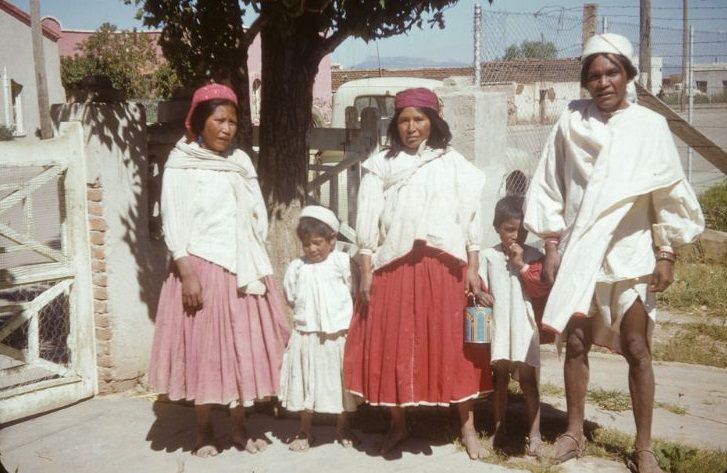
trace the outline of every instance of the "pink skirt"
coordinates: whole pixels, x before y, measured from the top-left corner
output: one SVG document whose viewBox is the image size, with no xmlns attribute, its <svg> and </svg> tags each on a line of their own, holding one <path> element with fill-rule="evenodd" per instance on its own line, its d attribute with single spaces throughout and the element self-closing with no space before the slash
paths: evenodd
<svg viewBox="0 0 727 473">
<path fill-rule="evenodd" d="M 273 279 L 266 276 L 267 293 L 263 296 L 247 295 L 238 292 L 235 275 L 217 265 L 195 256 L 191 256 L 192 265 L 202 287 L 203 308 L 192 314 L 184 310 L 182 300 L 182 283 L 176 271 L 172 270 L 162 287 L 156 318 L 149 373 L 149 383 L 157 392 L 167 394 L 171 400 L 187 399 L 199 404 L 228 404 L 239 401 L 248 406 L 255 400 L 277 395 L 282 357 L 290 332 L 277 287 Z"/>
<path fill-rule="evenodd" d="M 410 254 L 375 272 L 371 292 L 371 302 L 367 307 L 358 302 L 348 334 L 344 358 L 344 379 L 346 389 L 374 405 L 445 405 L 474 398 L 493 389 L 488 345 L 464 344 L 464 322 L 466 266 L 450 255 L 417 242 Z"/>
</svg>

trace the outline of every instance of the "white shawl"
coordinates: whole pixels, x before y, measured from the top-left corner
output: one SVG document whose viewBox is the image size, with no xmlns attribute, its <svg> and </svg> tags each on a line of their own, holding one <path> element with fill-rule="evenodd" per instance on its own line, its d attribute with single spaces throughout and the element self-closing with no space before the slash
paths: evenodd
<svg viewBox="0 0 727 473">
<path fill-rule="evenodd" d="M 233 187 L 237 205 L 236 220 L 236 270 L 237 284 L 245 293 L 261 295 L 265 293 L 264 277 L 273 274 L 272 266 L 264 246 L 268 228 L 268 217 L 263 205 L 257 205 L 263 202 L 254 167 L 246 153 L 239 148 L 224 156 L 202 148 L 195 143 L 189 143 L 182 137 L 171 152 L 165 166 L 166 168 L 212 170 L 230 173 L 230 181 Z"/>
<path fill-rule="evenodd" d="M 561 265 L 545 309 L 543 323 L 561 333 L 574 313 L 588 314 L 599 273 L 615 230 L 638 197 L 685 181 L 679 157 L 666 122 L 662 117 L 636 104 L 616 113 L 608 121 L 590 100 L 571 103 L 551 135 L 532 180 L 527 196 L 525 222 L 526 227 L 542 237 L 553 233 L 560 236 Z M 696 238 L 704 224 L 694 192 L 689 187 L 682 203 L 689 217 L 686 232 Z M 584 189 L 579 202 L 568 202 L 567 196 L 578 196 L 578 192 L 568 192 L 569 179 L 581 179 Z M 584 170 L 592 166 L 590 177 Z"/>
</svg>

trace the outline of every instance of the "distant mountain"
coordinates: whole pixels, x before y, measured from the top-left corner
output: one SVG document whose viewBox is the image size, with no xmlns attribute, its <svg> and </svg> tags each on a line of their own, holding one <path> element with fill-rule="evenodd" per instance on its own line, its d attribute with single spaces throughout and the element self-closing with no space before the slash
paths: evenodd
<svg viewBox="0 0 727 473">
<path fill-rule="evenodd" d="M 374 56 L 369 56 L 363 61 L 357 64 L 347 67 L 347 69 L 375 69 L 379 67 L 387 69 L 409 69 L 418 68 L 441 67 L 466 67 L 471 64 L 453 60 L 445 61 L 439 61 L 426 58 L 403 56 L 388 57 L 384 56 L 380 58 L 380 67 L 378 58 Z"/>
</svg>

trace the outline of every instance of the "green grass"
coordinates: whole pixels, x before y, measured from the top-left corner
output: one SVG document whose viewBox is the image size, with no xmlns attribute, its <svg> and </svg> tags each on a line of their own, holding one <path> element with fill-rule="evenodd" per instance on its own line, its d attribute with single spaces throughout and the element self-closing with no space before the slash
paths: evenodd
<svg viewBox="0 0 727 473">
<path fill-rule="evenodd" d="M 659 294 L 658 299 L 662 306 L 668 309 L 702 314 L 727 318 L 727 269 L 727 265 L 711 264 L 678 261 L 675 266 L 675 282 L 663 293 Z"/>
<path fill-rule="evenodd" d="M 727 368 L 727 326 L 719 324 L 693 323 L 686 324 L 664 324 L 677 326 L 676 333 L 665 342 L 657 342 L 654 347 L 653 356 L 655 360 L 666 361 L 675 361 L 712 366 L 723 368 Z"/>
<path fill-rule="evenodd" d="M 669 473 L 724 473 L 727 466 L 727 451 L 695 448 L 679 443 L 656 439 L 653 448 L 662 469 Z M 634 437 L 613 429 L 597 428 L 592 434 L 586 450 L 586 455 L 600 457 L 622 462 L 633 453 Z"/>
<path fill-rule="evenodd" d="M 699 196 L 699 201 L 705 216 L 707 227 L 714 230 L 727 231 L 727 182 L 722 182 L 711 187 Z"/>
<path fill-rule="evenodd" d="M 541 383 L 539 387 L 541 396 L 565 396 L 565 390 L 559 386 L 551 383 L 545 382 L 546 383 Z"/>
<path fill-rule="evenodd" d="M 597 405 L 603 409 L 617 412 L 629 410 L 631 409 L 631 402 L 629 394 L 618 390 L 609 390 L 596 387 L 592 387 L 588 389 L 587 400 Z"/>
</svg>

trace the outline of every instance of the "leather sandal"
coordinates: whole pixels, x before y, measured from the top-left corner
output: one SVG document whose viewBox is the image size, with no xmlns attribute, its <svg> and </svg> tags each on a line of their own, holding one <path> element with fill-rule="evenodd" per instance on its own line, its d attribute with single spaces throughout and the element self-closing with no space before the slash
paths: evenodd
<svg viewBox="0 0 727 473">
<path fill-rule="evenodd" d="M 573 435 L 567 432 L 565 432 L 558 437 L 554 443 L 550 452 L 548 452 L 547 458 L 551 464 L 561 464 L 573 458 L 578 458 L 582 457 L 585 450 L 586 439 L 582 436 L 580 441 Z M 556 457 L 554 455 L 557 450 L 557 444 L 563 439 L 571 440 L 574 444 L 575 448 L 571 449 Z"/>
<path fill-rule="evenodd" d="M 664 472 L 659 465 L 658 458 L 654 451 L 650 449 L 639 449 L 634 451 L 630 457 L 626 459 L 626 465 L 629 470 L 633 473 L 642 473 L 638 465 L 637 461 L 637 457 L 639 453 L 645 452 L 651 454 L 654 458 L 656 462 L 657 466 L 657 472 L 664 473 Z"/>
</svg>

